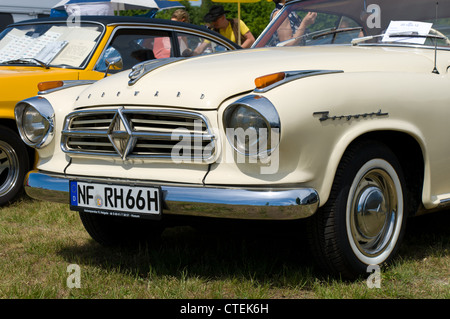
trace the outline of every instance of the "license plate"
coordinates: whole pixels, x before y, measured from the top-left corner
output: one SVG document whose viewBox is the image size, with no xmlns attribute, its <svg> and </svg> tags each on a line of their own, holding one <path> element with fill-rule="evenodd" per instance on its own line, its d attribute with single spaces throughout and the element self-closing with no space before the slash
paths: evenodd
<svg viewBox="0 0 450 319">
<path fill-rule="evenodd" d="M 160 189 L 157 187 L 144 187 L 120 185 L 115 185 L 96 183 L 89 183 L 77 181 L 70 181 L 70 201 L 71 209 L 79 211 L 108 215 L 128 217 L 160 217 L 161 213 L 161 208 Z"/>
</svg>

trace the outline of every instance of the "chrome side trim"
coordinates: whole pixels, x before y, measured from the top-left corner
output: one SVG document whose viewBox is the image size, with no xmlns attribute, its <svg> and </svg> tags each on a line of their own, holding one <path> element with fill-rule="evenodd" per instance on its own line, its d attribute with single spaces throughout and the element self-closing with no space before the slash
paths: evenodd
<svg viewBox="0 0 450 319">
<path fill-rule="evenodd" d="M 309 217 L 315 213 L 319 205 L 319 195 L 313 188 L 239 188 L 207 186 L 201 186 L 170 184 L 158 185 L 163 195 L 163 214 L 212 217 L 219 218 L 272 220 L 291 220 Z M 109 180 L 92 177 L 67 176 L 36 171 L 30 171 L 25 182 L 25 190 L 30 197 L 41 200 L 57 202 L 66 204 L 70 204 L 69 191 L 69 180 L 76 180 L 109 183 L 126 183 L 126 180 Z M 158 183 L 138 182 L 134 180 L 128 184 L 154 186 Z"/>
<path fill-rule="evenodd" d="M 302 70 L 298 71 L 288 71 L 284 72 L 286 77 L 282 80 L 266 87 L 261 89 L 255 89 L 254 92 L 257 93 L 264 93 L 270 90 L 279 86 L 298 79 L 314 76 L 338 73 L 342 73 L 345 71 L 341 70 Z"/>
</svg>

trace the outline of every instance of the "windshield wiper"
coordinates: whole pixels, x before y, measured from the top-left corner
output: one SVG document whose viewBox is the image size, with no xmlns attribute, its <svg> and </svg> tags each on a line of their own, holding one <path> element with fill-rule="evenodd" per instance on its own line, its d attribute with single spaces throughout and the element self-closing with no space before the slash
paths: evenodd
<svg viewBox="0 0 450 319">
<path fill-rule="evenodd" d="M 411 32 L 403 32 L 401 33 L 394 33 L 388 34 L 390 38 L 429 38 L 441 40 L 445 40 L 446 38 L 445 36 L 435 35 L 430 34 L 426 35 L 421 35 L 417 33 Z M 378 34 L 380 35 L 369 36 L 358 38 L 353 39 L 351 42 L 352 45 L 356 45 L 362 42 L 385 36 L 387 34 Z"/>
<path fill-rule="evenodd" d="M 50 68 L 48 65 L 41 61 L 37 59 L 33 58 L 18 58 L 20 59 L 8 60 L 10 61 L 0 62 L 3 64 L 28 64 L 32 63 L 36 65 L 41 65 L 39 66 L 46 68 L 44 69 L 48 69 Z"/>
<path fill-rule="evenodd" d="M 332 34 L 335 34 L 345 32 L 357 31 L 361 31 L 364 29 L 361 27 L 354 27 L 350 28 L 347 28 L 333 29 L 323 32 L 316 34 L 311 38 L 314 40 L 320 37 Z"/>
<path fill-rule="evenodd" d="M 296 42 L 298 40 L 302 38 L 307 36 L 307 34 L 305 34 L 303 35 L 286 40 L 280 42 L 276 44 L 276 47 L 283 47 L 287 45 L 289 45 Z"/>
<path fill-rule="evenodd" d="M 345 28 L 335 29 L 337 28 L 321 30 L 310 33 L 308 33 L 280 42 L 275 46 L 280 47 L 288 45 L 295 43 L 300 39 L 304 37 L 309 37 L 313 40 L 315 40 L 320 37 L 332 34 L 342 33 L 343 32 L 360 31 L 364 28 L 360 27 L 355 27 L 351 28 Z"/>
<path fill-rule="evenodd" d="M 377 38 L 382 37 L 386 34 L 380 34 L 378 35 L 368 36 L 357 38 L 352 39 L 351 43 L 352 45 L 356 45 L 362 42 L 368 41 Z"/>
</svg>

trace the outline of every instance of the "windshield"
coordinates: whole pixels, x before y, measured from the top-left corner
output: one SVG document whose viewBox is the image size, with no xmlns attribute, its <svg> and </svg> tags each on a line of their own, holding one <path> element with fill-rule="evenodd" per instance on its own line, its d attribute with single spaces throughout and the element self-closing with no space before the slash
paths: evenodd
<svg viewBox="0 0 450 319">
<path fill-rule="evenodd" d="M 283 46 L 290 46 L 301 45 L 306 46 L 328 44 L 351 44 L 420 45 L 446 47 L 450 47 L 450 0 L 433 1 L 429 0 L 307 0 L 289 2 L 275 17 L 257 40 L 253 47 Z"/>
<path fill-rule="evenodd" d="M 90 23 L 82 23 L 75 25 L 68 24 L 42 23 L 43 24 L 21 25 L 8 28 L 0 34 L 0 64 L 17 65 L 17 64 L 82 68 L 87 64 L 89 59 L 101 36 L 103 29 L 101 25 Z"/>
</svg>

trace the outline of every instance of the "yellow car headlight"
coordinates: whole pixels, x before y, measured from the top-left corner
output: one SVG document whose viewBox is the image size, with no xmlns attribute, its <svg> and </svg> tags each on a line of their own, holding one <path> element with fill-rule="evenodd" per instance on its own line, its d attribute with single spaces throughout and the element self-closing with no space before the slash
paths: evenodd
<svg viewBox="0 0 450 319">
<path fill-rule="evenodd" d="M 36 148 L 41 148 L 49 144 L 53 138 L 54 132 L 54 111 L 50 103 L 44 97 L 32 97 L 18 103 L 15 108 L 15 115 L 18 128 L 22 140 L 29 146 Z"/>
</svg>

